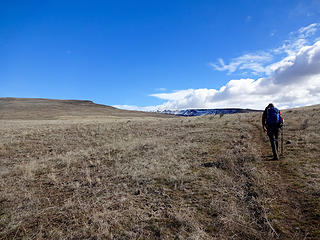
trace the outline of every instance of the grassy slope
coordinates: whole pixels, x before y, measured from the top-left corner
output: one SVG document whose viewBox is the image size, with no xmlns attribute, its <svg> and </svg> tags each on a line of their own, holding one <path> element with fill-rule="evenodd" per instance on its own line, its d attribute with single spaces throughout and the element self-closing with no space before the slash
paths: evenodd
<svg viewBox="0 0 320 240">
<path fill-rule="evenodd" d="M 92 115 L 95 118 L 107 116 L 117 118 L 143 117 L 163 117 L 163 115 L 152 113 L 145 113 L 134 111 L 121 110 L 113 107 L 92 103 L 94 102 L 83 100 L 66 100 L 44 99 L 20 98 L 0 98 L 0 119 L 9 120 L 14 120 L 18 119 L 23 120 L 41 120 L 64 119 L 90 118 Z"/>
<path fill-rule="evenodd" d="M 267 139 L 260 127 L 261 114 L 253 113 L 247 114 L 186 118 L 122 117 L 85 117 L 60 120 L 23 120 L 12 121 L 0 120 L 0 239 L 20 238 L 47 239 L 86 239 L 93 236 L 99 239 L 272 239 L 319 239 L 320 210 L 319 197 L 320 192 L 319 161 L 319 151 L 320 133 L 319 128 L 320 106 L 286 111 L 285 154 L 281 161 L 269 161 L 271 150 Z"/>
</svg>

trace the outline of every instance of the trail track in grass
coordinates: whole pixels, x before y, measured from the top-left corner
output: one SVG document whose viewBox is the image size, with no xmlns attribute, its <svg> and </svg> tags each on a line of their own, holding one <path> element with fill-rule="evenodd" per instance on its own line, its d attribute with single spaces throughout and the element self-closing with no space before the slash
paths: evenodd
<svg viewBox="0 0 320 240">
<path fill-rule="evenodd" d="M 296 175 L 295 171 L 291 169 L 288 165 L 293 164 L 299 166 L 300 163 L 293 162 L 301 160 L 298 158 L 290 159 L 289 150 L 285 150 L 283 155 L 281 155 L 280 160 L 276 161 L 272 160 L 273 157 L 268 137 L 261 132 L 261 126 L 255 128 L 260 130 L 260 134 L 256 134 L 256 139 L 262 155 L 262 161 L 260 167 L 263 167 L 269 174 L 269 178 L 266 180 L 273 194 L 274 198 L 270 203 L 269 210 L 269 217 L 275 230 L 278 234 L 278 239 L 320 239 L 319 231 L 320 223 L 319 216 L 314 212 L 318 212 L 319 206 L 317 202 L 317 194 L 301 187 L 306 180 L 302 177 Z M 299 181 L 301 185 L 296 185 Z"/>
<path fill-rule="evenodd" d="M 270 204 L 270 215 L 275 229 L 279 234 L 279 239 L 320 239 L 320 206 L 319 177 L 312 174 L 319 172 L 319 152 L 314 149 L 319 146 L 319 136 L 320 130 L 318 117 L 310 120 L 308 115 L 302 109 L 286 110 L 287 122 L 283 129 L 283 138 L 284 152 L 278 161 L 272 160 L 272 153 L 270 143 L 266 134 L 261 130 L 261 124 L 252 124 L 252 127 L 255 140 L 253 143 L 257 143 L 257 148 L 260 149 L 262 160 L 260 167 L 265 168 L 269 173 L 269 178 L 266 180 L 273 192 L 274 199 Z M 319 108 L 313 107 L 312 112 L 319 111 Z M 279 151 L 281 144 L 281 133 L 279 136 Z M 318 113 L 313 113 L 312 117 L 319 116 Z M 313 134 L 314 139 L 310 139 L 309 134 Z M 311 155 L 308 151 L 314 151 Z M 310 123 L 306 127 L 306 122 Z"/>
</svg>

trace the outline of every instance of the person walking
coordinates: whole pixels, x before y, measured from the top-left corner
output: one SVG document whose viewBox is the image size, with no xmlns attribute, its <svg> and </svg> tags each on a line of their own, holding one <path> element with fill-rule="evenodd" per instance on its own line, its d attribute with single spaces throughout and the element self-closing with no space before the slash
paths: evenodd
<svg viewBox="0 0 320 240">
<path fill-rule="evenodd" d="M 283 126 L 284 120 L 282 116 L 281 117 L 281 112 L 276 108 L 274 106 L 271 102 L 265 109 L 262 116 L 262 126 L 264 131 L 267 132 L 270 141 L 273 154 L 273 160 L 277 160 L 279 159 L 278 155 L 278 151 L 279 141 L 278 142 L 279 132 L 280 128 Z"/>
</svg>

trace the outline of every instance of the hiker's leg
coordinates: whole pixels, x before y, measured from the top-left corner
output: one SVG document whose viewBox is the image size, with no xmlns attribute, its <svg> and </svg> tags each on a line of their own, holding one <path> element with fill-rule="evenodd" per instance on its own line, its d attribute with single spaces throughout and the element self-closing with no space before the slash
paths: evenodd
<svg viewBox="0 0 320 240">
<path fill-rule="evenodd" d="M 278 149 L 279 143 L 278 139 L 279 135 L 279 128 L 275 128 L 274 131 L 274 135 L 276 147 L 277 153 L 279 149 L 279 147 Z"/>
<path fill-rule="evenodd" d="M 269 128 L 267 134 L 268 134 L 271 145 L 272 150 L 273 154 L 273 159 L 277 160 L 278 159 L 277 148 L 276 150 L 275 135 L 274 130 L 273 128 Z"/>
</svg>

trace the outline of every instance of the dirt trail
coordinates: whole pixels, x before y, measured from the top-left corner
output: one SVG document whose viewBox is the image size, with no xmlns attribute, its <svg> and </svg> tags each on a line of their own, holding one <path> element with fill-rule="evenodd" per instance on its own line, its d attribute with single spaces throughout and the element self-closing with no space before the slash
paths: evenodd
<svg viewBox="0 0 320 240">
<path fill-rule="evenodd" d="M 306 203 L 305 199 L 308 199 L 307 193 L 299 190 L 293 183 L 292 180 L 295 176 L 291 175 L 293 174 L 286 165 L 289 159 L 285 155 L 281 156 L 279 161 L 273 161 L 271 148 L 269 140 L 265 133 L 262 131 L 261 126 L 257 124 L 249 123 L 252 127 L 253 144 L 255 144 L 259 152 L 261 152 L 261 156 L 262 162 L 257 163 L 269 173 L 270 178 L 266 180 L 269 185 L 273 200 L 270 205 L 270 211 L 268 214 L 269 219 L 279 236 L 278 239 L 320 239 L 320 235 L 317 233 L 320 227 L 318 221 L 312 221 L 312 207 L 306 207 Z"/>
</svg>

